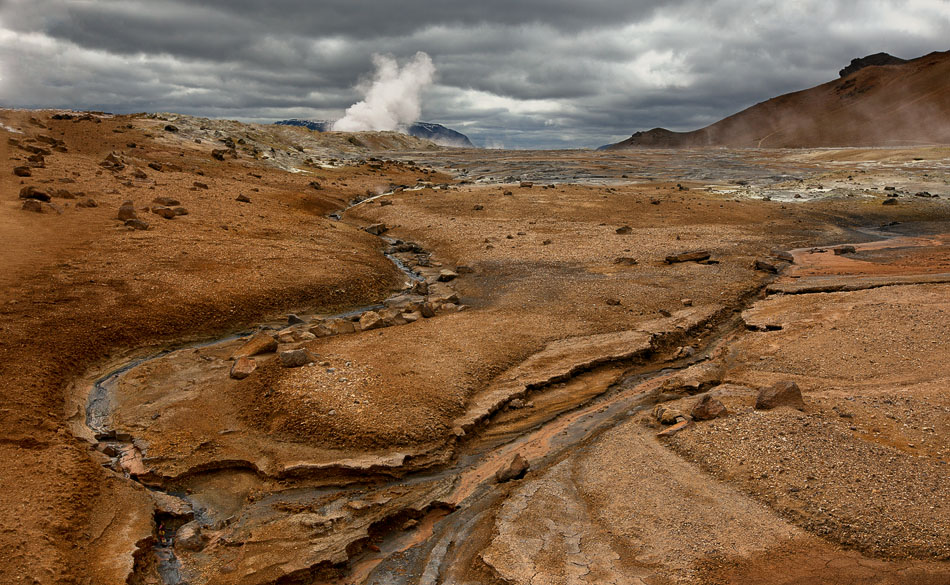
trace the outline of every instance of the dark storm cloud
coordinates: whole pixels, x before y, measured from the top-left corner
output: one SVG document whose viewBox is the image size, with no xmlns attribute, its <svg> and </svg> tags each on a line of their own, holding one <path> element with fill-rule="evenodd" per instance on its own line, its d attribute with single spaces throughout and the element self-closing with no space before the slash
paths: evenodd
<svg viewBox="0 0 950 585">
<path fill-rule="evenodd" d="M 514 147 L 594 146 L 626 137 L 635 130 L 663 126 L 681 130 L 700 127 L 766 98 L 829 81 L 852 58 L 883 50 L 907 58 L 950 48 L 950 7 L 944 0 L 762 2 L 753 4 L 737 0 L 661 2 L 618 0 L 588 2 L 487 0 L 479 2 L 303 0 L 177 2 L 166 0 L 0 0 L 0 104 L 8 106 L 94 108 L 115 111 L 166 111 L 264 121 L 288 117 L 336 118 L 360 96 L 354 87 L 372 73 L 371 55 L 388 52 L 404 60 L 420 50 L 431 55 L 437 69 L 437 83 L 423 98 L 423 118 L 458 128 L 480 144 Z"/>
</svg>

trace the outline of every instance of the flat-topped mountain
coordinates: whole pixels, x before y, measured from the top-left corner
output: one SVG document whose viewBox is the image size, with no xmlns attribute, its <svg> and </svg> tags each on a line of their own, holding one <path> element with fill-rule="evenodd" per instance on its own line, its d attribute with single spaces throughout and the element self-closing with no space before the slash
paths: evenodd
<svg viewBox="0 0 950 585">
<path fill-rule="evenodd" d="M 950 51 L 934 53 L 907 61 L 882 53 L 855 60 L 840 72 L 842 78 L 808 89 L 783 95 L 755 105 L 704 128 L 689 132 L 676 132 L 660 128 L 635 133 L 627 140 L 605 147 L 610 150 L 647 147 L 664 148 L 700 147 L 704 146 L 793 148 L 804 147 L 864 146 L 950 143 Z"/>
<path fill-rule="evenodd" d="M 474 146 L 466 135 L 436 123 L 417 122 L 406 128 L 406 133 L 414 137 L 427 139 L 441 146 L 468 148 L 474 148 Z M 275 124 L 305 127 L 318 132 L 327 132 L 332 130 L 333 121 L 289 119 L 276 122 Z"/>
</svg>

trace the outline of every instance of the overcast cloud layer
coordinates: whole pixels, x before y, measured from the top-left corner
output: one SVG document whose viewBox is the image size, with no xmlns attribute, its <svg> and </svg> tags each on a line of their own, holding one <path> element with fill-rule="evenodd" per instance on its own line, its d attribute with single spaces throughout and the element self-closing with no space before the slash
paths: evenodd
<svg viewBox="0 0 950 585">
<path fill-rule="evenodd" d="M 442 123 L 469 135 L 477 145 L 511 147 L 588 147 L 621 140 L 635 131 L 660 126 L 678 130 L 699 128 L 769 97 L 830 81 L 852 58 L 882 51 L 907 59 L 950 48 L 950 0 L 749 2 L 737 0 L 687 0 L 664 2 L 645 0 L 484 0 L 474 1 L 371 0 L 215 0 L 200 2 L 161 0 L 0 0 L 0 105 L 7 107 L 66 107 L 117 112 L 163 111 L 255 121 L 289 118 L 336 119 L 361 96 L 356 87 L 373 73 L 373 53 L 394 55 L 402 64 L 419 51 L 430 54 L 436 69 L 436 83 L 423 95 L 421 120 Z"/>
</svg>

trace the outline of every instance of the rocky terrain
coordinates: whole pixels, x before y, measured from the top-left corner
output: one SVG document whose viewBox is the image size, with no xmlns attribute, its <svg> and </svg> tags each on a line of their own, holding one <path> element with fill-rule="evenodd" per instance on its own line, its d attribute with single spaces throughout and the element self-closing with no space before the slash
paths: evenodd
<svg viewBox="0 0 950 585">
<path fill-rule="evenodd" d="M 950 326 L 950 152 L 946 147 L 875 149 L 507 152 L 449 149 L 396 133 L 322 134 L 290 126 L 254 125 L 165 114 L 117 116 L 101 113 L 3 110 L 0 227 L 0 453 L 0 581 L 14 583 L 140 584 L 461 583 L 769 583 L 941 584 L 950 581 L 948 338 Z"/>
<path fill-rule="evenodd" d="M 855 60 L 840 72 L 841 78 L 812 88 L 776 97 L 755 105 L 704 128 L 689 132 L 676 132 L 661 128 L 636 132 L 628 139 L 604 148 L 610 150 L 637 148 L 683 148 L 713 146 L 740 148 L 804 148 L 858 146 L 894 146 L 950 143 L 950 52 L 937 52 L 907 61 L 882 53 Z"/>
<path fill-rule="evenodd" d="M 440 124 L 421 122 L 417 122 L 408 126 L 405 133 L 411 136 L 429 140 L 441 146 L 464 148 L 475 148 L 469 138 L 463 134 Z M 290 119 L 276 122 L 277 125 L 283 125 L 304 127 L 316 132 L 327 132 L 332 130 L 333 122 L 322 120 L 310 120 Z"/>
</svg>

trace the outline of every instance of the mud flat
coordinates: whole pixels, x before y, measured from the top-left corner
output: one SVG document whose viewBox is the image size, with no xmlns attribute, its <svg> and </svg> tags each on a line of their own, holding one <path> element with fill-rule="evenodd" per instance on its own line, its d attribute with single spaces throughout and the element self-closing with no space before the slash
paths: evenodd
<svg viewBox="0 0 950 585">
<path fill-rule="evenodd" d="M 0 519 L 21 528 L 0 533 L 10 558 L 0 576 L 33 575 L 37 582 L 243 584 L 298 583 L 945 583 L 950 576 L 947 502 L 950 418 L 946 340 L 950 331 L 950 198 L 946 149 L 606 153 L 445 151 L 384 135 L 359 136 L 359 143 L 297 131 L 175 117 L 80 115 L 3 111 L 3 124 L 18 131 L 3 153 L 13 167 L 32 164 L 29 177 L 4 173 L 3 247 L 2 438 Z M 802 398 L 771 409 L 756 408 L 761 389 L 795 382 Z M 23 211 L 18 192 L 28 186 L 49 191 L 61 214 Z M 159 197 L 177 198 L 189 214 L 166 219 L 151 209 Z M 123 225 L 116 213 L 127 198 L 149 229 Z M 90 192 L 99 207 L 75 207 Z"/>
</svg>

